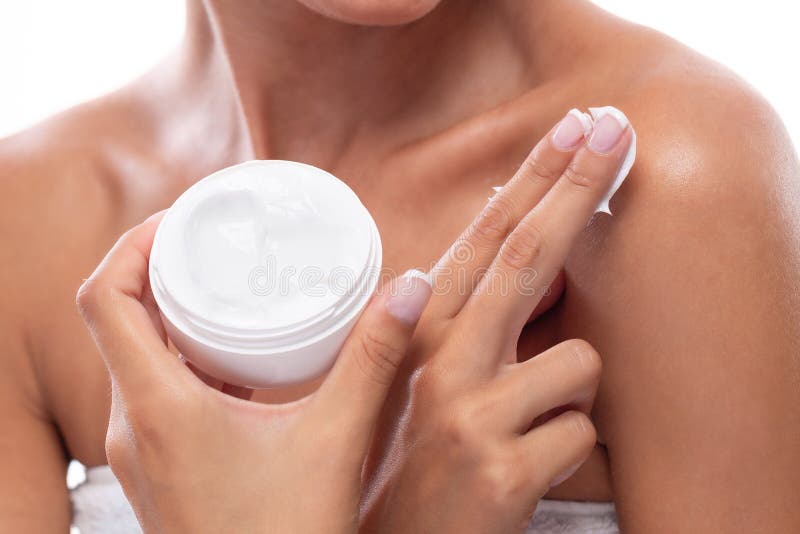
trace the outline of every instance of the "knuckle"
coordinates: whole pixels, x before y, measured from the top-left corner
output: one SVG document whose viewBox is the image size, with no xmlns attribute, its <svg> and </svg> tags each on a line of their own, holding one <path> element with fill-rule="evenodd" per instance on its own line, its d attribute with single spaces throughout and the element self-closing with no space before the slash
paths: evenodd
<svg viewBox="0 0 800 534">
<path fill-rule="evenodd" d="M 484 208 L 481 212 L 478 217 L 469 228 L 468 235 L 472 239 L 482 243 L 499 243 L 510 233 L 513 228 L 513 223 L 512 210 L 507 201 L 502 195 L 495 195 Z"/>
<path fill-rule="evenodd" d="M 454 409 L 449 413 L 447 418 L 442 427 L 444 439 L 448 442 L 450 446 L 473 457 L 479 453 L 479 446 L 480 440 L 476 438 L 476 421 L 474 415 L 474 411 L 468 404 L 463 403 L 455 403 Z"/>
<path fill-rule="evenodd" d="M 578 168 L 574 164 L 570 164 L 564 171 L 563 175 L 568 181 L 568 182 L 581 189 L 587 189 L 597 182 L 597 180 L 593 179 L 585 172 Z"/>
<path fill-rule="evenodd" d="M 89 319 L 95 312 L 98 306 L 100 299 L 100 294 L 102 291 L 95 279 L 90 277 L 84 281 L 78 290 L 75 299 L 79 311 L 85 320 Z"/>
<path fill-rule="evenodd" d="M 506 507 L 518 497 L 522 489 L 518 472 L 518 467 L 513 463 L 509 461 L 501 455 L 485 462 L 484 462 L 480 477 L 480 483 L 487 493 L 487 497 L 494 506 Z"/>
<path fill-rule="evenodd" d="M 577 438 L 574 443 L 583 450 L 593 447 L 596 441 L 596 430 L 591 420 L 587 414 L 576 410 L 566 412 L 565 416 L 568 418 L 569 426 L 574 432 Z"/>
<path fill-rule="evenodd" d="M 165 384 L 158 384 L 145 394 L 141 394 L 120 396 L 125 420 L 128 427 L 134 435 L 150 440 L 159 439 L 183 422 L 190 420 L 195 414 L 186 412 L 183 392 L 168 389 Z"/>
<path fill-rule="evenodd" d="M 181 451 L 174 444 L 184 442 L 191 435 L 203 414 L 208 414 L 210 406 L 207 401 L 197 397 L 191 392 L 191 388 L 179 387 L 170 387 L 166 384 L 153 384 L 152 389 L 144 394 L 126 395 L 113 384 L 111 411 L 105 441 L 105 450 L 109 463 L 115 470 L 120 469 L 124 471 L 130 467 L 136 469 L 145 463 L 176 459 L 173 451 Z"/>
<path fill-rule="evenodd" d="M 110 427 L 107 433 L 104 445 L 107 462 L 115 471 L 123 470 L 131 463 L 133 451 L 131 449 L 131 444 L 129 439 L 121 435 L 119 431 L 113 430 Z"/>
<path fill-rule="evenodd" d="M 78 309 L 82 317 L 87 324 L 91 323 L 99 312 L 103 309 L 113 310 L 122 295 L 116 288 L 98 279 L 93 276 L 86 280 L 80 287 L 75 298 Z"/>
<path fill-rule="evenodd" d="M 543 233 L 533 221 L 527 219 L 522 221 L 514 231 L 507 238 L 500 249 L 499 256 L 505 264 L 514 269 L 522 269 L 531 265 L 533 261 L 542 255 L 545 248 L 545 242 Z"/>
<path fill-rule="evenodd" d="M 568 353 L 571 357 L 573 362 L 592 380 L 598 380 L 602 371 L 602 361 L 599 354 L 590 343 L 581 339 L 573 339 L 566 342 Z"/>
<path fill-rule="evenodd" d="M 146 459 L 154 456 L 162 457 L 171 450 L 176 440 L 181 440 L 191 433 L 191 425 L 195 424 L 201 414 L 207 413 L 202 406 L 187 407 L 179 394 L 178 399 L 168 398 L 165 393 L 151 398 L 130 401 L 126 401 L 124 410 L 125 426 L 127 433 L 135 442 L 135 447 L 138 459 Z"/>
<path fill-rule="evenodd" d="M 165 410 L 165 405 L 159 403 L 153 399 L 148 398 L 125 402 L 125 415 L 128 425 L 133 433 L 149 440 L 157 438 L 161 430 L 161 426 L 158 421 L 163 420 L 166 413 L 172 410 Z"/>
<path fill-rule="evenodd" d="M 452 387 L 449 379 L 449 375 L 442 365 L 439 365 L 435 362 L 430 362 L 414 374 L 410 383 L 414 394 L 419 400 L 427 406 L 439 406 L 444 400 L 449 398 Z"/>
<path fill-rule="evenodd" d="M 402 357 L 401 351 L 392 343 L 373 333 L 365 332 L 359 339 L 356 361 L 364 375 L 369 379 L 388 386 L 396 372 Z"/>
<path fill-rule="evenodd" d="M 536 150 L 533 150 L 525 159 L 522 167 L 523 175 L 530 179 L 538 181 L 544 181 L 551 184 L 555 182 L 559 178 L 560 174 L 559 171 L 555 170 L 543 162 L 540 156 Z"/>
</svg>

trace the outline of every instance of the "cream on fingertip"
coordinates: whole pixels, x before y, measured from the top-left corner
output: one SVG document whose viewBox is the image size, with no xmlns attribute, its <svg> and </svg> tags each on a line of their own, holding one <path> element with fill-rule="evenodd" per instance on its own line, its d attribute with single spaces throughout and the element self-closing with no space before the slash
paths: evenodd
<svg viewBox="0 0 800 534">
<path fill-rule="evenodd" d="M 560 120 L 552 135 L 551 140 L 552 145 L 557 149 L 563 151 L 568 151 L 575 150 L 586 138 L 589 133 L 592 129 L 592 123 L 590 118 L 578 110 L 573 108 Z"/>
<path fill-rule="evenodd" d="M 623 112 L 616 108 L 611 106 L 605 106 L 603 107 L 590 107 L 589 109 L 595 124 L 601 119 L 606 116 L 610 116 L 617 120 L 622 129 L 630 128 L 632 136 L 630 145 L 617 174 L 609 190 L 603 198 L 595 212 L 603 212 L 612 215 L 609 204 L 610 200 L 620 187 L 627 177 L 635 161 L 636 155 L 636 146 L 637 140 L 635 131 L 627 118 Z"/>
<path fill-rule="evenodd" d="M 635 161 L 637 140 L 636 133 L 625 114 L 620 110 L 612 106 L 605 106 L 588 108 L 590 113 L 585 113 L 573 108 L 566 115 L 574 117 L 580 121 L 586 138 L 590 138 L 597 123 L 608 115 L 617 121 L 620 131 L 630 128 L 632 137 L 631 143 L 614 180 L 611 186 L 600 202 L 594 213 L 601 212 L 612 215 L 609 204 L 610 200 L 620 187 L 627 177 Z M 492 188 L 495 194 L 502 190 L 504 186 L 493 186 Z"/>
<path fill-rule="evenodd" d="M 593 120 L 591 116 L 587 113 L 581 111 L 573 107 L 568 113 L 568 115 L 571 115 L 577 118 L 580 122 L 582 126 L 583 130 L 584 138 L 587 138 L 591 132 L 593 128 Z"/>
</svg>

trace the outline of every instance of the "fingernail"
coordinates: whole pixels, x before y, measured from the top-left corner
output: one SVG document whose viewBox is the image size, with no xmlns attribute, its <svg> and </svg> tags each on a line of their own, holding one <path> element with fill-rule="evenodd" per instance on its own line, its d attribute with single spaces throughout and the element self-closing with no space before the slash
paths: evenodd
<svg viewBox="0 0 800 534">
<path fill-rule="evenodd" d="M 579 463 L 572 466 L 553 479 L 550 484 L 550 488 L 557 486 L 565 481 L 571 477 L 580 467 L 583 463 Z"/>
<path fill-rule="evenodd" d="M 576 109 L 571 109 L 560 122 L 555 131 L 552 138 L 553 145 L 560 150 L 568 150 L 577 146 L 592 129 L 592 124 L 590 119 L 583 113 Z"/>
<path fill-rule="evenodd" d="M 613 149 L 621 138 L 629 123 L 625 115 L 617 109 L 610 106 L 599 108 L 589 108 L 594 120 L 594 125 L 593 130 L 588 142 L 589 148 L 594 151 L 600 153 L 608 153 Z"/>
<path fill-rule="evenodd" d="M 392 316 L 408 324 L 413 324 L 418 321 L 431 295 L 432 287 L 430 275 L 413 268 L 397 279 L 392 289 L 386 304 L 387 309 Z"/>
</svg>

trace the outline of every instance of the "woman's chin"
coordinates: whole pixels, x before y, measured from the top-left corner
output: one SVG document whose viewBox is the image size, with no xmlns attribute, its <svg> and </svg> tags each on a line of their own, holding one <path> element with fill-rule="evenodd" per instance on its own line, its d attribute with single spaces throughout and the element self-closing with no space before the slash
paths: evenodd
<svg viewBox="0 0 800 534">
<path fill-rule="evenodd" d="M 439 4 L 441 0 L 298 0 L 307 7 L 325 16 L 347 23 L 363 25 L 401 25 L 415 21 L 429 13 Z"/>
</svg>

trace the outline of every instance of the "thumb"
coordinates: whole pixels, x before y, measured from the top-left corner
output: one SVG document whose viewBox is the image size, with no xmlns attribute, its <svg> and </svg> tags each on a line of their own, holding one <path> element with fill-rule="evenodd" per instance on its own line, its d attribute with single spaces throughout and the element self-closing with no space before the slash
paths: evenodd
<svg viewBox="0 0 800 534">
<path fill-rule="evenodd" d="M 349 421 L 355 420 L 355 430 L 369 432 L 377 419 L 389 389 L 408 349 L 409 343 L 417 323 L 431 295 L 432 291 L 428 275 L 416 270 L 411 270 L 394 280 L 389 289 L 373 298 L 347 339 L 332 370 L 315 396 L 327 410 L 333 409 L 342 415 L 346 414 Z"/>
</svg>

